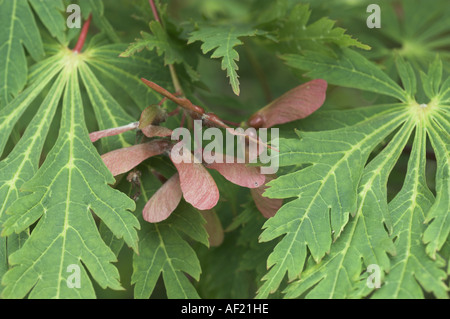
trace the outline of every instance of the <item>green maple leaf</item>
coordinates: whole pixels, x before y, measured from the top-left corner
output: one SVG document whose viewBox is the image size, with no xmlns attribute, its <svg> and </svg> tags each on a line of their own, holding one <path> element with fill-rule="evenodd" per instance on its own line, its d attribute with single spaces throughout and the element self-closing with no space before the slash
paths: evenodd
<svg viewBox="0 0 450 319">
<path fill-rule="evenodd" d="M 256 2 L 255 11 L 256 13 L 255 18 L 260 28 L 270 33 L 274 40 L 273 46 L 277 51 L 285 53 L 297 53 L 300 51 L 308 50 L 322 52 L 330 52 L 331 46 L 348 47 L 352 46 L 366 50 L 370 50 L 370 46 L 363 44 L 348 34 L 346 34 L 346 30 L 340 27 L 336 27 L 334 21 L 326 17 L 311 22 L 311 12 L 309 4 L 300 4 L 284 0 L 278 0 L 262 3 Z"/>
<path fill-rule="evenodd" d="M 371 48 L 345 33 L 345 29 L 338 27 L 334 27 L 336 22 L 324 17 L 308 25 L 310 19 L 311 11 L 308 5 L 303 5 L 299 4 L 292 8 L 286 21 L 279 30 L 277 42 L 283 45 L 287 46 L 287 50 L 291 52 L 297 52 L 300 50 L 311 50 L 324 51 L 327 47 L 326 45 L 331 43 L 341 47 L 348 47 L 352 46 L 367 50 Z"/>
<path fill-rule="evenodd" d="M 436 91 L 430 91 L 430 102 L 421 104 L 415 101 L 416 80 L 411 66 L 400 59 L 398 63 L 403 89 L 362 56 L 345 48 L 332 63 L 328 56 L 315 53 L 303 56 L 293 55 L 286 56 L 287 64 L 308 71 L 308 76 L 322 78 L 333 84 L 363 89 L 394 97 L 401 103 L 372 107 L 376 112 L 359 109 L 344 112 L 347 123 L 327 131 L 298 132 L 300 139 L 280 140 L 280 166 L 296 165 L 304 168 L 271 181 L 265 195 L 274 198 L 295 198 L 280 209 L 275 217 L 266 222 L 260 241 L 268 241 L 284 235 L 268 259 L 267 265 L 270 269 L 263 279 L 264 283 L 259 291 L 258 297 L 265 297 L 277 289 L 287 272 L 289 281 L 301 278 L 288 285 L 286 297 L 297 297 L 306 293 L 309 298 L 342 298 L 370 293 L 365 289 L 354 290 L 359 286 L 364 267 L 375 263 L 383 271 L 396 271 L 387 278 L 385 286 L 391 297 L 396 295 L 392 286 L 406 286 L 417 280 L 424 289 L 431 290 L 439 297 L 446 296 L 445 274 L 436 255 L 448 237 L 450 229 L 447 221 L 449 217 L 448 188 L 448 147 L 450 141 L 447 129 L 449 125 L 448 81 L 441 85 L 442 66 L 437 59 L 427 74 Z M 405 182 L 404 190 L 388 205 L 387 190 L 389 176 L 414 130 L 416 131 L 415 146 L 409 169 L 412 173 Z M 423 181 L 424 152 L 417 150 L 425 148 L 427 134 L 431 140 L 438 162 L 436 200 Z M 413 233 L 412 227 L 423 220 L 430 221 L 425 233 Z M 386 147 L 369 161 L 370 155 L 385 139 L 389 140 Z M 415 295 L 421 295 L 421 288 L 415 283 Z M 427 274 L 418 274 L 424 267 L 430 270 Z M 414 245 L 405 244 L 404 235 L 410 242 L 414 239 Z M 397 254 L 392 262 L 386 253 Z M 310 254 L 309 262 L 305 265 L 308 247 Z M 401 240 L 391 241 L 394 235 L 400 236 Z M 399 266 L 403 271 L 398 274 Z"/>
<path fill-rule="evenodd" d="M 129 123 L 135 119 L 126 113 L 99 80 L 93 70 L 101 71 L 103 76 L 115 78 L 118 73 L 125 79 L 133 79 L 132 83 L 127 83 L 122 86 L 131 96 L 136 92 L 146 92 L 142 96 L 133 98 L 143 104 L 150 100 L 154 104 L 159 98 L 145 87 L 126 67 L 132 64 L 142 73 L 146 64 L 150 66 L 150 61 L 132 58 L 125 63 L 118 56 L 125 46 L 113 45 L 89 49 L 79 55 L 59 46 L 49 48 L 52 56 L 31 67 L 29 86 L 0 112 L 1 124 L 0 152 L 3 150 L 13 127 L 33 101 L 51 84 L 38 111 L 15 147 L 0 164 L 0 221 L 3 227 L 2 238 L 1 255 L 9 259 L 9 263 L 1 266 L 4 284 L 2 295 L 8 298 L 21 298 L 28 294 L 32 298 L 91 298 L 95 296 L 92 284 L 87 272 L 104 288 L 121 289 L 118 271 L 111 263 L 117 260 L 114 252 L 105 244 L 95 223 L 92 212 L 102 220 L 101 231 L 105 235 L 105 229 L 137 251 L 139 221 L 129 212 L 135 208 L 135 204 L 129 197 L 110 187 L 115 181 L 90 140 L 84 119 L 84 113 L 79 80 L 80 75 L 100 128 L 108 128 Z M 61 100 L 63 105 L 63 113 L 58 138 L 42 166 L 38 166 L 43 147 L 50 125 Z M 105 139 L 102 146 L 104 150 L 131 145 L 135 139 L 130 134 Z M 66 281 L 71 273 L 67 270 L 70 265 L 79 265 L 81 272 L 81 289 L 70 289 Z M 28 229 L 36 221 L 36 226 L 23 246 L 16 234 Z"/>
<path fill-rule="evenodd" d="M 425 174 L 425 164 L 426 152 L 424 140 L 426 136 L 426 130 L 419 126 L 416 132 L 415 144 L 410 159 L 409 168 L 403 188 L 389 204 L 389 210 L 393 219 L 393 236 L 397 237 L 396 241 L 397 255 L 392 258 L 392 264 L 390 272 L 386 277 L 385 284 L 375 293 L 374 298 L 424 298 L 421 286 L 428 291 L 433 291 L 438 298 L 447 298 L 446 287 L 443 282 L 446 276 L 443 270 L 439 268 L 444 265 L 443 261 L 436 262 L 428 258 L 424 249 L 421 236 L 427 227 L 424 223 L 426 215 L 433 203 L 434 197 L 426 185 Z"/>
<path fill-rule="evenodd" d="M 185 68 L 191 79 L 196 81 L 199 77 L 196 71 L 194 70 L 185 57 L 186 53 L 183 45 L 179 43 L 179 41 L 173 39 L 166 31 L 160 23 L 156 21 L 152 21 L 149 25 L 152 32 L 151 34 L 143 31 L 141 33 L 142 38 L 131 44 L 129 46 L 125 51 L 121 53 L 120 57 L 130 57 L 143 50 L 144 48 L 151 51 L 155 49 L 159 56 L 164 55 L 164 62 L 166 65 L 175 64 L 182 64 Z"/>
<path fill-rule="evenodd" d="M 191 33 L 189 39 L 188 44 L 198 41 L 204 42 L 201 47 L 203 53 L 206 54 L 211 51 L 214 50 L 210 58 L 222 58 L 222 70 L 226 70 L 234 93 L 239 96 L 240 92 L 239 83 L 237 71 L 238 69 L 237 61 L 239 61 L 239 53 L 233 48 L 244 43 L 238 38 L 260 35 L 265 33 L 249 26 L 204 26 Z"/>
<path fill-rule="evenodd" d="M 90 141 L 85 125 L 77 120 L 84 117 L 77 75 L 77 67 L 64 70 L 56 81 L 56 101 L 63 88 L 66 87 L 63 103 L 63 116 L 58 140 L 43 165 L 31 179 L 21 186 L 21 190 L 31 194 L 21 197 L 8 208 L 8 213 L 13 214 L 4 224 L 3 234 L 7 235 L 24 230 L 40 218 L 39 222 L 24 246 L 9 257 L 9 261 L 14 267 L 2 278 L 6 287 L 3 293 L 6 297 L 24 297 L 32 289 L 30 297 L 50 298 L 73 297 L 94 297 L 93 289 L 82 262 L 102 287 L 120 288 L 117 269 L 110 263 L 115 260 L 115 256 L 101 240 L 92 215 L 91 208 L 109 226 L 118 237 L 123 237 L 130 246 L 137 250 L 137 232 L 133 229 L 140 226 L 128 210 L 134 210 L 134 203 L 124 195 L 110 188 L 107 184 L 113 184 L 114 180 L 102 162 L 96 150 Z M 68 276 L 67 268 L 71 265 L 79 265 L 82 270 L 81 280 L 84 284 L 83 289 L 79 290 L 69 288 L 66 281 Z"/>
</svg>

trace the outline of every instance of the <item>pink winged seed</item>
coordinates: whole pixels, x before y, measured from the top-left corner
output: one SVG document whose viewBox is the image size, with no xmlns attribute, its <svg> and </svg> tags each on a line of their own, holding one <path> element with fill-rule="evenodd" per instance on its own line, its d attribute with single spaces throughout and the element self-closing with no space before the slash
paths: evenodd
<svg viewBox="0 0 450 319">
<path fill-rule="evenodd" d="M 272 180 L 276 178 L 276 175 L 267 175 L 266 179 L 266 183 L 262 186 L 258 188 L 251 189 L 251 194 L 255 204 L 258 209 L 265 218 L 273 217 L 276 213 L 281 207 L 283 203 L 283 199 L 273 199 L 263 196 L 264 191 L 267 187 L 266 184 Z"/>
<path fill-rule="evenodd" d="M 214 210 L 210 210 L 206 211 L 201 211 L 201 213 L 206 222 L 205 227 L 209 237 L 208 239 L 211 247 L 218 247 L 223 243 L 224 239 L 224 232 L 223 227 L 219 218 L 217 214 Z"/>
<path fill-rule="evenodd" d="M 113 175 L 116 176 L 129 171 L 138 165 L 142 162 L 150 157 L 162 154 L 166 150 L 168 146 L 168 142 L 163 140 L 155 140 L 150 142 L 136 145 L 130 147 L 118 149 L 107 153 L 101 156 L 105 164 Z"/>
<path fill-rule="evenodd" d="M 323 105 L 326 96 L 327 82 L 321 79 L 316 79 L 303 84 L 287 92 L 251 116 L 248 122 L 250 126 L 261 128 L 259 127 L 269 128 L 278 124 L 282 124 L 304 118 L 313 113 Z"/>
<path fill-rule="evenodd" d="M 259 167 L 252 166 L 248 166 L 244 163 L 238 163 L 236 158 L 232 158 L 228 156 L 222 156 L 222 163 L 218 163 L 214 162 L 210 164 L 208 164 L 208 168 L 217 170 L 218 172 L 228 180 L 233 183 L 240 186 L 250 188 L 257 188 L 263 185 L 265 181 L 265 175 L 261 174 Z M 209 154 L 204 153 L 204 158 L 207 163 L 212 162 L 211 157 Z"/>
<path fill-rule="evenodd" d="M 161 126 L 151 125 L 147 125 L 149 126 L 144 127 L 141 129 L 143 133 L 145 136 L 150 138 L 153 137 L 167 137 L 172 135 L 172 130 L 169 129 L 165 127 Z"/>
<path fill-rule="evenodd" d="M 184 142 L 180 142 L 173 147 L 182 150 L 182 154 L 177 154 L 177 152 L 172 152 L 171 158 L 179 174 L 181 190 L 182 190 L 184 199 L 196 208 L 200 210 L 208 210 L 213 208 L 217 203 L 219 199 L 219 191 L 213 178 L 201 163 L 194 163 L 194 158 L 191 152 L 181 145 Z M 177 158 L 173 158 L 174 154 L 176 154 Z"/>
<path fill-rule="evenodd" d="M 170 179 L 166 181 L 150 199 L 145 206 L 143 210 L 143 217 L 147 222 L 154 223 L 160 222 L 168 218 L 171 214 L 176 208 L 181 200 L 182 196 L 182 191 L 180 186 L 180 182 L 178 172 L 170 178 Z"/>
</svg>

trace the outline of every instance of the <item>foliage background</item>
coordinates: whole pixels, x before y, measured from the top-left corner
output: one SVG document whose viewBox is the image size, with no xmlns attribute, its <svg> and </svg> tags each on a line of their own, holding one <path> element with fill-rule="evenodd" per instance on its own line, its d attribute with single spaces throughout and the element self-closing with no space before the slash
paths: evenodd
<svg viewBox="0 0 450 319">
<path fill-rule="evenodd" d="M 75 149 L 88 148 L 87 132 L 136 121 L 145 107 L 159 102 L 162 98 L 139 82 L 140 77 L 146 77 L 173 92 L 174 87 L 167 64 L 174 64 L 185 96 L 228 121 L 242 122 L 270 101 L 302 83 L 314 78 L 325 78 L 329 84 L 326 102 L 319 111 L 309 118 L 283 125 L 280 134 L 291 150 L 303 151 L 314 148 L 315 141 L 336 138 L 333 142 L 315 150 L 317 157 L 291 157 L 288 151 L 282 150 L 282 168 L 267 195 L 285 199 L 283 213 L 267 223 L 255 207 L 248 190 L 229 183 L 217 174 L 213 175 L 221 192 L 221 199 L 215 211 L 225 232 L 223 244 L 210 248 L 202 214 L 183 202 L 170 219 L 160 225 L 151 225 L 142 220 L 141 211 L 147 200 L 162 185 L 150 172 L 154 168 L 168 179 L 176 170 L 164 156 L 153 158 L 138 167 L 143 173 L 140 198 L 135 205 L 124 197 L 116 201 L 117 207 L 95 219 L 101 235 L 89 234 L 85 238 L 96 238 L 91 247 L 106 243 L 98 255 L 105 259 L 106 278 L 102 278 L 100 267 L 88 265 L 85 279 L 91 281 L 97 298 L 199 297 L 208 298 L 244 298 L 263 297 L 324 297 L 447 298 L 449 265 L 449 114 L 450 6 L 444 1 L 305 1 L 171 0 L 158 6 L 165 28 L 155 22 L 147 0 L 79 1 L 85 19 L 92 12 L 93 21 L 84 50 L 88 58 L 79 65 L 80 75 L 76 78 L 60 45 L 73 49 L 80 30 L 65 30 L 65 9 L 71 1 L 24 0 L 0 0 L 0 9 L 17 3 L 16 16 L 25 26 L 8 34 L 10 17 L 8 10 L 0 10 L 1 76 L 0 112 L 1 126 L 1 144 L 4 148 L 0 165 L 2 192 L 9 186 L 11 167 L 27 162 L 20 154 L 31 153 L 34 161 L 27 170 L 27 187 L 15 204 L 1 192 L 3 235 L 9 235 L 0 274 L 9 270 L 0 289 L 5 297 L 26 297 L 53 296 L 57 278 L 46 278 L 43 267 L 27 266 L 30 260 L 40 259 L 32 253 L 38 240 L 47 240 L 52 228 L 39 239 L 37 222 L 46 208 L 31 221 L 24 221 L 32 198 L 52 176 L 42 169 L 59 144 L 62 150 L 70 138 L 63 135 L 72 128 L 85 137 Z M 307 238 L 292 250 L 286 249 L 299 208 L 295 204 L 303 194 L 296 173 L 307 181 L 310 164 L 321 164 L 327 153 L 346 152 L 339 142 L 355 145 L 360 142 L 357 132 L 369 136 L 372 128 L 379 136 L 365 150 L 368 160 L 360 159 L 353 185 L 341 174 L 336 184 L 347 192 L 343 197 L 348 203 L 319 222 L 324 235 L 315 248 Z M 58 88 L 50 86 L 58 82 L 83 103 L 86 127 L 76 125 L 69 102 L 53 101 L 55 116 L 39 114 L 39 105 Z M 123 176 L 116 183 L 104 170 L 100 169 L 90 181 L 100 195 L 112 200 L 113 193 L 103 187 L 108 183 L 130 197 L 137 191 Z M 402 116 L 403 107 L 427 102 L 435 97 L 440 111 L 426 123 Z M 382 265 L 384 283 L 392 281 L 398 288 L 375 291 L 365 288 L 365 266 L 374 261 Z M 356 224 L 355 214 L 377 226 L 366 245 L 376 246 L 370 253 L 358 239 L 345 241 L 352 226 Z M 133 132 L 94 144 L 100 154 L 135 143 Z M 375 200 L 386 202 L 378 215 L 369 215 L 378 210 L 373 203 L 357 212 L 350 204 L 367 205 L 358 187 L 364 188 L 364 181 L 373 191 Z M 382 9 L 382 29 L 367 29 L 368 3 L 379 3 Z M 31 149 L 32 134 L 25 132 L 40 116 L 39 129 L 48 124 L 48 132 Z M 113 219 L 115 210 L 134 210 L 122 224 Z M 25 264 L 44 285 L 35 287 L 36 279 L 18 274 Z M 416 185 L 419 196 L 410 201 L 405 185 Z M 397 126 L 384 130 L 377 129 L 398 114 Z M 371 105 L 391 105 L 401 110 L 381 117 L 388 108 Z M 62 78 L 44 77 L 44 70 L 53 70 Z M 330 72 L 329 65 L 342 66 L 343 72 Z M 180 119 L 169 119 L 168 127 L 178 127 Z M 415 160 L 418 170 L 408 170 L 408 162 Z M 15 269 L 7 258 L 15 250 Z M 43 265 L 50 267 L 56 261 L 51 255 Z M 99 164 L 99 157 L 94 154 L 88 161 Z M 349 246 L 357 248 L 351 254 L 342 253 Z M 176 106 L 170 101 L 163 105 L 170 110 Z M 20 100 L 32 95 L 36 98 L 26 103 Z M 86 219 L 79 227 L 83 228 L 93 221 Z M 348 56 L 353 63 L 349 69 L 345 62 Z M 412 246 L 403 242 L 405 232 Z M 358 78 L 354 70 L 369 76 Z M 50 85 L 37 86 L 45 78 Z M 126 245 L 111 233 L 125 238 Z M 299 236 L 314 231 L 302 229 Z M 405 210 L 400 203 L 412 202 Z M 161 250 L 161 242 L 170 244 Z M 411 216 L 409 221 L 397 216 Z M 224 45 L 231 39 L 233 47 Z M 322 70 L 316 63 L 327 65 Z M 13 114 L 19 107 L 24 112 Z M 406 211 L 396 215 L 396 209 Z"/>
</svg>

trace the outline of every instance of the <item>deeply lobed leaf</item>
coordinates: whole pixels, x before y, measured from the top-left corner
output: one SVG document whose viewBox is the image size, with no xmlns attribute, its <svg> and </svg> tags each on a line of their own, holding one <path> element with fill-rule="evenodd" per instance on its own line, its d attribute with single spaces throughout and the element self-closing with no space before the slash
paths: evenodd
<svg viewBox="0 0 450 319">
<path fill-rule="evenodd" d="M 30 297 L 49 298 L 73 298 L 78 297 L 91 298 L 95 296 L 92 285 L 87 275 L 86 268 L 102 287 L 120 288 L 117 269 L 110 263 L 115 261 L 115 256 L 101 239 L 94 221 L 91 210 L 95 212 L 114 233 L 118 237 L 123 237 L 127 244 L 137 250 L 137 235 L 138 221 L 127 211 L 134 209 L 134 203 L 123 194 L 110 188 L 106 183 L 114 183 L 113 179 L 90 141 L 85 124 L 78 119 L 84 118 L 76 68 L 70 67 L 61 71 L 68 79 L 63 100 L 63 115 L 58 139 L 43 165 L 33 177 L 21 187 L 28 195 L 19 198 L 8 209 L 8 213 L 13 215 L 4 223 L 3 235 L 7 235 L 24 230 L 37 220 L 37 225 L 22 248 L 10 256 L 9 260 L 13 267 L 3 278 L 4 289 L 3 296 L 10 298 L 22 298 L 31 290 Z M 70 274 L 67 270 L 70 265 L 79 265 L 81 273 L 82 289 L 70 289 L 66 282 Z"/>
<path fill-rule="evenodd" d="M 254 36 L 263 34 L 264 33 L 248 26 L 205 26 L 191 33 L 189 39 L 188 43 L 199 41 L 203 42 L 201 48 L 204 54 L 214 50 L 210 58 L 222 58 L 222 70 L 226 70 L 234 93 L 239 96 L 240 92 L 239 83 L 237 71 L 238 69 L 237 61 L 239 61 L 239 56 L 234 47 L 242 44 L 240 37 Z"/>
</svg>

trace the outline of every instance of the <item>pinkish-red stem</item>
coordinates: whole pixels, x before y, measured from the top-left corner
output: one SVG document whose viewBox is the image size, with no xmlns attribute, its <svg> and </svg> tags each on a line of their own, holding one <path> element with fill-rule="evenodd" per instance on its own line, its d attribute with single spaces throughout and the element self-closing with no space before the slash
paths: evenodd
<svg viewBox="0 0 450 319">
<path fill-rule="evenodd" d="M 150 5 L 155 19 L 157 22 L 161 23 L 161 21 L 159 17 L 158 13 L 154 0 L 149 0 Z"/>
<path fill-rule="evenodd" d="M 82 29 L 77 43 L 74 49 L 73 48 L 73 52 L 80 53 L 84 45 L 87 35 L 90 25 L 92 18 L 92 14 L 90 14 Z"/>
</svg>

